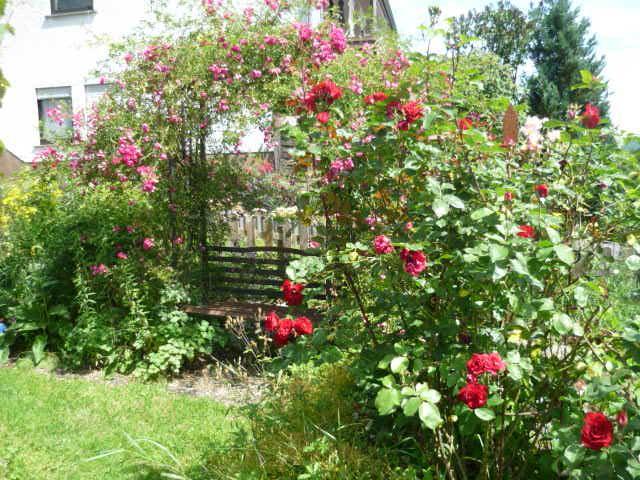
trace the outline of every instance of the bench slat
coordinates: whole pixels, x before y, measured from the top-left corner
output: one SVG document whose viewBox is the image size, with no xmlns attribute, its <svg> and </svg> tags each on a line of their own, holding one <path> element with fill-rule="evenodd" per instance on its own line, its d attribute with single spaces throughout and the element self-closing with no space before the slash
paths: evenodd
<svg viewBox="0 0 640 480">
<path fill-rule="evenodd" d="M 317 256 L 319 252 L 314 252 L 298 249 L 286 247 L 262 246 L 243 247 L 221 246 L 209 246 L 208 249 L 212 251 L 223 252 L 248 253 L 260 252 L 287 253 L 292 255 L 311 256 Z"/>
<path fill-rule="evenodd" d="M 250 285 L 254 284 L 257 285 L 266 285 L 280 287 L 284 281 L 280 279 L 276 280 L 261 278 L 257 278 L 249 276 L 243 277 L 217 276 L 212 278 L 212 283 L 238 283 Z M 323 286 L 317 283 L 311 283 L 306 285 L 307 288 L 318 288 Z M 242 272 L 248 275 L 249 275 L 249 272 Z"/>
<path fill-rule="evenodd" d="M 257 264 L 264 265 L 269 265 L 288 266 L 289 261 L 285 259 L 280 260 L 274 259 L 250 258 L 245 258 L 226 256 L 210 256 L 209 259 L 210 263 L 214 262 L 225 263 Z"/>
</svg>

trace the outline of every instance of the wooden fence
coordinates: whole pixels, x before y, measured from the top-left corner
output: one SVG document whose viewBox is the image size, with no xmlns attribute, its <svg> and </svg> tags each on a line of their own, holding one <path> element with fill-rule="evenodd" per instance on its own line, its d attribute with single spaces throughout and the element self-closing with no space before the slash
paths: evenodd
<svg viewBox="0 0 640 480">
<path fill-rule="evenodd" d="M 318 228 L 313 225 L 305 225 L 296 220 L 284 219 L 277 218 L 267 212 L 246 212 L 240 213 L 230 212 L 226 214 L 227 222 L 230 228 L 230 234 L 227 241 L 228 246 L 241 247 L 279 247 L 294 248 L 305 250 L 310 248 L 314 239 L 318 234 Z"/>
</svg>

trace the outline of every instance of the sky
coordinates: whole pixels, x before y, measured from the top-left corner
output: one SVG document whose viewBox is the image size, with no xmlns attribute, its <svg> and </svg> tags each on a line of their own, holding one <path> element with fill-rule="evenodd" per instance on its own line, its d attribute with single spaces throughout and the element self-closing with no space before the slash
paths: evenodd
<svg viewBox="0 0 640 480">
<path fill-rule="evenodd" d="M 609 82 L 612 122 L 621 128 L 635 133 L 640 133 L 640 0 L 573 0 L 573 5 L 580 8 L 582 15 L 591 20 L 591 28 L 598 41 L 598 53 L 605 56 L 607 65 L 602 76 Z M 409 38 L 416 35 L 418 25 L 426 23 L 428 17 L 427 8 L 431 5 L 437 5 L 442 9 L 444 18 L 466 13 L 470 9 L 481 10 L 485 5 L 496 3 L 489 0 L 389 0 L 400 35 Z M 512 0 L 513 4 L 524 10 L 528 9 L 531 0 Z"/>
</svg>

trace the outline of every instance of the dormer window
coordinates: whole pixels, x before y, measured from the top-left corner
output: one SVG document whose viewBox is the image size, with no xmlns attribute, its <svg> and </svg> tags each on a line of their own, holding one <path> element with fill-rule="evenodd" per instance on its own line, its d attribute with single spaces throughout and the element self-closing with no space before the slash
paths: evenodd
<svg viewBox="0 0 640 480">
<path fill-rule="evenodd" d="M 93 0 L 51 0 L 51 11 L 52 15 L 71 13 L 82 12 L 93 12 Z"/>
</svg>

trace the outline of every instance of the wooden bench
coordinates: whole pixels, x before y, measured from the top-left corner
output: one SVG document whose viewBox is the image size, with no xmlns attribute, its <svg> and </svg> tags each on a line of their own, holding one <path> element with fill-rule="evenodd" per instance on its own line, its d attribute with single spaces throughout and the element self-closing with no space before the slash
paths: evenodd
<svg viewBox="0 0 640 480">
<path fill-rule="evenodd" d="M 203 268 L 201 288 L 203 292 L 202 300 L 199 305 L 187 305 L 182 308 L 186 313 L 217 317 L 238 317 L 253 318 L 259 315 L 264 315 L 273 310 L 281 316 L 292 313 L 292 308 L 285 305 L 280 287 L 286 278 L 286 267 L 292 260 L 306 256 L 316 256 L 314 252 L 280 246 L 256 246 L 246 247 L 224 246 L 209 246 L 203 252 L 202 264 Z M 295 314 L 318 320 L 318 313 L 314 311 L 297 309 Z M 305 296 L 309 299 L 308 289 L 323 287 L 319 284 L 306 285 Z M 326 298 L 322 293 L 311 298 Z"/>
</svg>

